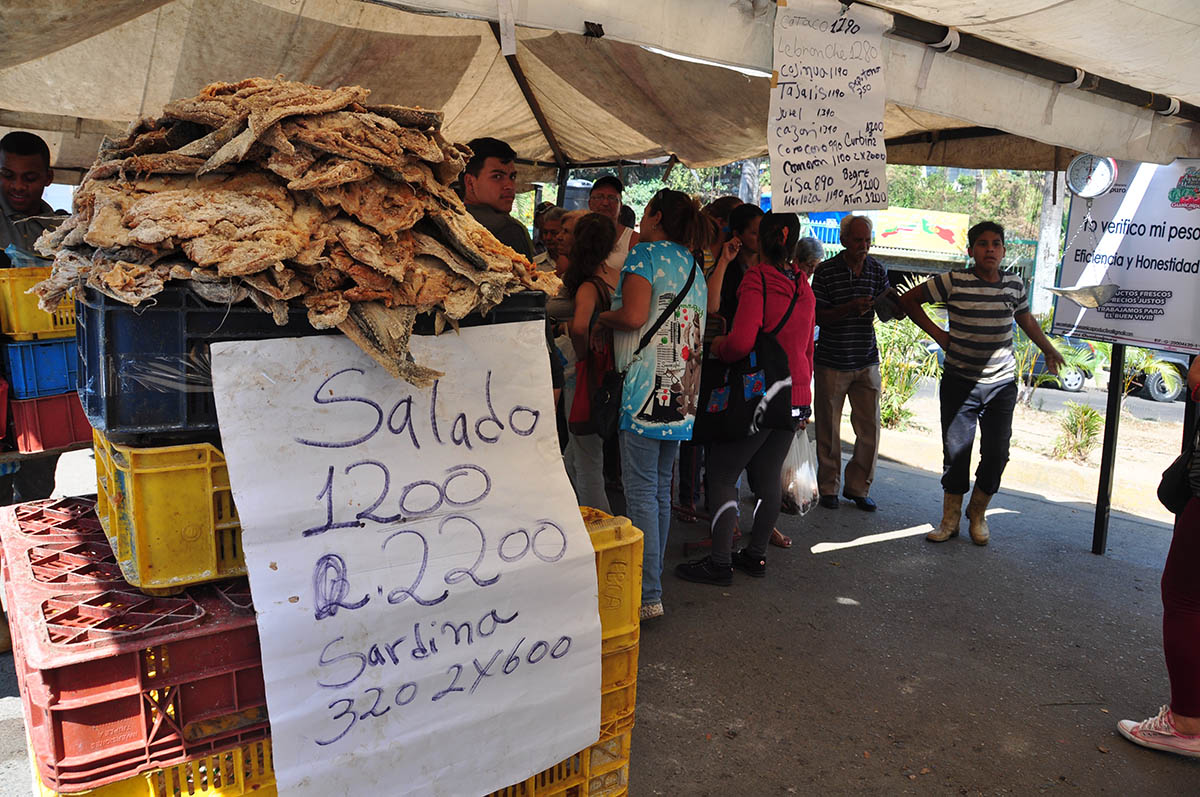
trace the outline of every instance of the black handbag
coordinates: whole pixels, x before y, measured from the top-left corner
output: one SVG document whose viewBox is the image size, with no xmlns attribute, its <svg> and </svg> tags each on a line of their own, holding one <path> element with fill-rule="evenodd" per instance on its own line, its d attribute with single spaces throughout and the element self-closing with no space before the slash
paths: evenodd
<svg viewBox="0 0 1200 797">
<path fill-rule="evenodd" d="M 597 433 L 605 439 L 612 439 L 618 432 L 625 373 L 617 369 L 606 373 L 600 385 L 592 395 L 591 417 Z M 670 318 L 689 292 L 695 280 L 698 262 L 694 259 L 689 276 L 683 287 L 639 341 L 639 345 L 631 358 L 631 362 L 641 353 L 668 318 Z"/>
<path fill-rule="evenodd" d="M 734 363 L 724 363 L 712 356 L 704 361 L 701 379 L 699 410 L 693 432 L 693 442 L 726 442 L 745 438 L 764 429 L 797 430 L 801 417 L 793 411 L 791 400 L 792 379 L 788 356 L 776 336 L 790 318 L 799 297 L 800 289 L 798 285 L 786 312 L 772 329 L 759 328 L 753 350 L 746 357 Z M 761 275 L 763 282 L 763 318 L 766 319 L 766 277 Z"/>
<path fill-rule="evenodd" d="M 1157 496 L 1161 504 L 1174 514 L 1180 514 L 1194 494 L 1191 478 L 1191 470 L 1197 444 L 1193 443 L 1192 449 L 1181 454 L 1164 470 L 1157 492 Z M 1198 430 L 1197 442 L 1200 442 L 1200 430 Z"/>
</svg>

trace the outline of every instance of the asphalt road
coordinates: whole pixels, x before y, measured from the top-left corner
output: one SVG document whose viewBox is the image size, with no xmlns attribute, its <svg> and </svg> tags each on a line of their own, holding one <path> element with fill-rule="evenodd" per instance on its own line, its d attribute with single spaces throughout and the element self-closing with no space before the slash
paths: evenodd
<svg viewBox="0 0 1200 797">
<path fill-rule="evenodd" d="M 1046 386 L 1037 389 L 1033 398 L 1033 405 L 1048 412 L 1056 412 L 1062 409 L 1067 401 L 1087 404 L 1104 413 L 1107 405 L 1107 389 L 1088 386 L 1081 392 L 1073 393 Z M 1126 407 L 1133 416 L 1143 420 L 1167 422 L 1183 422 L 1185 403 L 1181 401 L 1169 402 L 1158 402 L 1131 395 L 1126 397 Z M 933 380 L 926 380 L 919 393 L 924 398 L 937 398 L 937 382 Z"/>
</svg>

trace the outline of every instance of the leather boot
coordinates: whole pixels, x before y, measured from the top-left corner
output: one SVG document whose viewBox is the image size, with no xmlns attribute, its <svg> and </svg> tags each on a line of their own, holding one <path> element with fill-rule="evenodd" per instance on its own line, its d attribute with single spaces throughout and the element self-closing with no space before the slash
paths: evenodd
<svg viewBox="0 0 1200 797">
<path fill-rule="evenodd" d="M 942 542 L 959 535 L 960 514 L 962 510 L 963 494 L 944 493 L 943 518 L 938 528 L 927 534 L 926 539 L 932 542 Z"/>
<path fill-rule="evenodd" d="M 976 487 L 973 491 L 965 513 L 969 521 L 969 531 L 972 541 L 978 545 L 987 545 L 989 540 L 989 527 L 984 514 L 992 497 Z"/>
</svg>

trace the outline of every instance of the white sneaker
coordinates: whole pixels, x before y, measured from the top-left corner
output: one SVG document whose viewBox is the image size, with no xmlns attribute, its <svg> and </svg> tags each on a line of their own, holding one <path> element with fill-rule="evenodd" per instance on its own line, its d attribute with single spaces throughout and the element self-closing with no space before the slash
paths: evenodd
<svg viewBox="0 0 1200 797">
<path fill-rule="evenodd" d="M 1121 720 L 1118 724 L 1118 730 L 1124 737 L 1137 744 L 1148 748 L 1170 752 L 1186 756 L 1200 758 L 1200 735 L 1184 735 L 1175 728 L 1169 706 L 1163 705 L 1156 716 L 1140 722 L 1129 720 Z"/>
<path fill-rule="evenodd" d="M 656 618 L 663 616 L 664 612 L 663 604 L 660 602 L 642 604 L 639 611 L 639 620 L 644 620 Z"/>
</svg>

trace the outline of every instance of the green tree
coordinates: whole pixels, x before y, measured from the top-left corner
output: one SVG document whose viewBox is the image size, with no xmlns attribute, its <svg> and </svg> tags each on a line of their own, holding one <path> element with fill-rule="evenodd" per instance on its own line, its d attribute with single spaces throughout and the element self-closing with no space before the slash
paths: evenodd
<svg viewBox="0 0 1200 797">
<path fill-rule="evenodd" d="M 1010 238 L 1037 238 L 1041 204 L 1042 172 L 1022 172 L 1006 170 L 984 170 L 982 174 L 984 187 L 982 191 L 978 190 L 978 181 L 970 175 L 961 175 L 953 184 L 948 180 L 944 170 L 937 169 L 924 172 L 921 166 L 887 165 L 887 173 L 890 205 L 968 214 L 971 224 L 986 220 L 994 220 L 1005 226 Z"/>
</svg>

